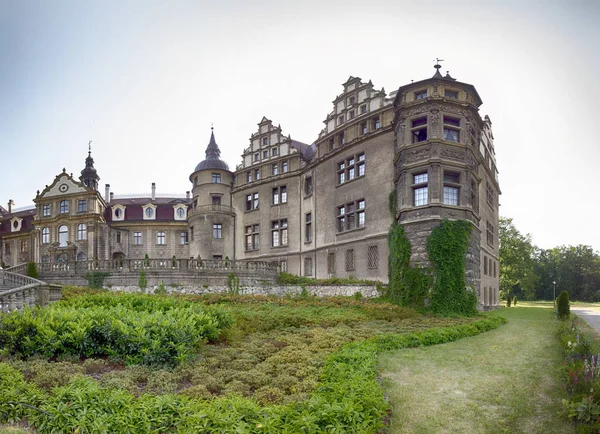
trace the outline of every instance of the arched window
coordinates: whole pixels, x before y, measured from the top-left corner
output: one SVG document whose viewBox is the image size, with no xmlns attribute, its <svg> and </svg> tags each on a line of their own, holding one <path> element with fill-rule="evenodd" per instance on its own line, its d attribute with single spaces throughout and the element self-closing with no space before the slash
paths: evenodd
<svg viewBox="0 0 600 434">
<path fill-rule="evenodd" d="M 58 235 L 59 247 L 65 247 L 67 246 L 68 234 L 68 230 L 67 226 L 64 225 L 59 227 L 58 231 Z"/>
<path fill-rule="evenodd" d="M 60 212 L 61 214 L 70 212 L 69 211 L 69 204 L 67 200 L 64 200 L 60 202 Z"/>
<path fill-rule="evenodd" d="M 185 210 L 182 208 L 178 208 L 177 211 L 177 216 L 181 219 L 183 219 L 185 215 Z"/>
<path fill-rule="evenodd" d="M 87 238 L 86 225 L 84 224 L 79 224 L 77 228 L 77 240 L 86 240 Z"/>
<path fill-rule="evenodd" d="M 43 228 L 42 231 L 42 243 L 45 244 L 49 244 L 50 242 L 50 233 L 49 228 Z"/>
<path fill-rule="evenodd" d="M 78 252 L 77 255 L 77 261 L 87 261 L 88 259 L 87 254 L 84 252 Z"/>
<path fill-rule="evenodd" d="M 146 208 L 145 212 L 147 217 L 149 218 L 153 218 L 152 217 L 154 213 L 154 210 L 153 209 L 149 207 L 150 208 Z"/>
</svg>

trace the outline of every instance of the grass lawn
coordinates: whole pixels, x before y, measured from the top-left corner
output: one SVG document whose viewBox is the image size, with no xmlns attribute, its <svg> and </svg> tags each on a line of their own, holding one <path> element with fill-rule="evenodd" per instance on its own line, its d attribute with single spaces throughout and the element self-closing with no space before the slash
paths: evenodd
<svg viewBox="0 0 600 434">
<path fill-rule="evenodd" d="M 390 433 L 557 433 L 566 434 L 575 432 L 575 427 L 562 416 L 562 399 L 566 397 L 558 377 L 558 368 L 562 361 L 556 334 L 557 323 L 550 308 L 521 306 L 507 308 L 494 314 L 505 316 L 509 321 L 506 325 L 486 333 L 447 344 L 399 351 L 382 355 L 379 360 L 385 390 L 392 406 Z"/>
</svg>

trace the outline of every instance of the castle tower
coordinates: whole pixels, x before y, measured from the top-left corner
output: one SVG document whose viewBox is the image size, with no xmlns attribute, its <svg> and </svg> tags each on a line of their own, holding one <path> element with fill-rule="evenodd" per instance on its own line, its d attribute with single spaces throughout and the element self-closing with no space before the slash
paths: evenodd
<svg viewBox="0 0 600 434">
<path fill-rule="evenodd" d="M 234 259 L 234 228 L 235 214 L 232 207 L 231 196 L 231 188 L 233 180 L 233 174 L 229 169 L 227 163 L 220 159 L 220 150 L 215 140 L 214 133 L 211 127 L 211 137 L 205 152 L 206 158 L 198 164 L 189 178 L 193 185 L 192 191 L 193 195 L 191 209 L 188 215 L 189 240 L 190 256 L 195 258 L 199 256 L 204 260 L 211 260 Z"/>
<path fill-rule="evenodd" d="M 482 101 L 474 86 L 457 81 L 447 73 L 444 77 L 440 72 L 441 65 L 436 64 L 434 77 L 400 87 L 394 100 L 395 158 L 395 180 L 397 192 L 397 219 L 403 226 L 412 246 L 411 263 L 421 265 L 429 265 L 426 249 L 426 242 L 433 228 L 439 225 L 442 219 L 470 221 L 473 225 L 467 256 L 466 271 L 467 284 L 473 285 L 476 289 L 482 310 L 498 304 L 498 271 L 498 241 L 497 236 L 499 187 L 489 118 L 482 119 L 478 112 Z"/>
<path fill-rule="evenodd" d="M 88 155 L 86 159 L 86 163 L 85 167 L 81 172 L 80 180 L 88 187 L 95 189 L 93 190 L 98 190 L 98 182 L 100 179 L 94 166 L 94 161 L 91 155 L 91 140 L 88 145 L 89 146 Z"/>
</svg>

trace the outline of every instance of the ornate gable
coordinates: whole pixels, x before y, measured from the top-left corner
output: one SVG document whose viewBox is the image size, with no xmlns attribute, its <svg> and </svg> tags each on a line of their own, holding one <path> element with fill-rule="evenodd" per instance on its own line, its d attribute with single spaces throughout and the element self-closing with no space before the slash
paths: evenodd
<svg viewBox="0 0 600 434">
<path fill-rule="evenodd" d="M 81 182 L 75 180 L 72 175 L 66 173 L 66 171 L 63 167 L 63 172 L 55 177 L 54 181 L 40 193 L 39 192 L 34 201 L 36 203 L 41 200 L 52 197 L 67 195 L 74 193 L 82 193 L 90 190 Z"/>
</svg>

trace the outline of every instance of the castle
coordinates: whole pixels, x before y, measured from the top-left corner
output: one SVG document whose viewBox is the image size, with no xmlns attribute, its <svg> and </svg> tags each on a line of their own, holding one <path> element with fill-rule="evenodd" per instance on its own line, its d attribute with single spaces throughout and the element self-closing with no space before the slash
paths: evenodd
<svg viewBox="0 0 600 434">
<path fill-rule="evenodd" d="M 102 193 L 90 150 L 79 180 L 64 170 L 34 198 L 34 208 L 15 209 L 11 200 L 7 210 L 0 206 L 0 259 L 7 267 L 31 261 L 52 263 L 129 258 L 201 258 L 205 260 L 246 260 L 275 262 L 281 271 L 318 278 L 337 276 L 388 281 L 388 232 L 394 217 L 390 210 L 390 193 L 395 192 L 396 220 L 403 225 L 412 246 L 411 263 L 427 264 L 425 242 L 432 229 L 444 218 L 469 220 L 474 226 L 467 256 L 467 281 L 477 289 L 480 309 L 498 305 L 499 270 L 498 255 L 499 190 L 491 121 L 477 113 L 482 101 L 474 86 L 441 74 L 436 64 L 434 77 L 401 86 L 390 94 L 352 76 L 343 85 L 343 92 L 333 99 L 333 108 L 324 121 L 325 127 L 311 145 L 293 140 L 264 116 L 242 155 L 242 162 L 232 171 L 222 159 L 213 131 L 203 159 L 190 174 L 191 190 L 179 197 L 162 197 L 152 183 L 152 192 L 142 197 L 122 197 L 111 192 L 108 183 Z"/>
</svg>

